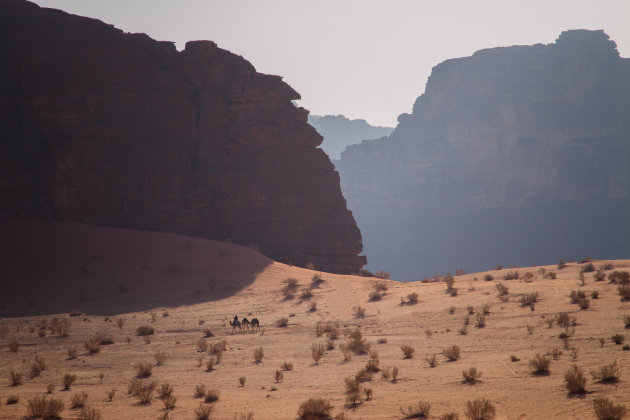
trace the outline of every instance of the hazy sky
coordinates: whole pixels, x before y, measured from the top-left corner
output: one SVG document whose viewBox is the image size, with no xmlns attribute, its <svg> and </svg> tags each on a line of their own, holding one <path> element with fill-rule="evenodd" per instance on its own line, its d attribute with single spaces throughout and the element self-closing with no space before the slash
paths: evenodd
<svg viewBox="0 0 630 420">
<path fill-rule="evenodd" d="M 582 28 L 605 30 L 616 43 L 623 57 L 630 57 L 630 0 L 463 0 L 459 1 L 389 0 L 284 0 L 278 1 L 242 0 L 35 0 L 41 6 L 58 8 L 76 14 L 97 18 L 128 32 L 144 32 L 157 39 L 174 41 L 180 50 L 188 40 L 211 39 L 221 47 L 245 57 L 261 72 L 280 75 L 303 96 L 300 104 L 315 114 L 343 114 L 351 118 L 362 118 L 373 124 L 394 126 L 399 113 L 410 112 L 414 100 L 422 93 L 432 67 L 446 59 L 470 55 L 476 50 L 490 47 L 554 42 L 562 30 Z"/>
</svg>

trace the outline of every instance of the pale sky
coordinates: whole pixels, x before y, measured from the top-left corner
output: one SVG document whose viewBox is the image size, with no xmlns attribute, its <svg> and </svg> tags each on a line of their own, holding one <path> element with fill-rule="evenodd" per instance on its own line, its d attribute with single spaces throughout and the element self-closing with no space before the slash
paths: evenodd
<svg viewBox="0 0 630 420">
<path fill-rule="evenodd" d="M 303 96 L 300 105 L 319 115 L 342 114 L 350 118 L 362 118 L 375 125 L 395 126 L 398 114 L 411 112 L 412 103 L 423 91 L 432 67 L 447 59 L 471 55 L 478 49 L 500 46 L 552 43 L 564 29 L 603 29 L 617 44 L 622 57 L 630 57 L 630 0 L 463 0 L 459 1 L 389 0 L 246 0 L 34 0 L 40 6 L 58 8 L 74 14 L 96 18 L 128 32 L 144 32 L 156 39 L 174 41 L 180 50 L 188 40 L 210 39 L 223 48 L 243 56 L 260 72 L 279 75 Z"/>
</svg>

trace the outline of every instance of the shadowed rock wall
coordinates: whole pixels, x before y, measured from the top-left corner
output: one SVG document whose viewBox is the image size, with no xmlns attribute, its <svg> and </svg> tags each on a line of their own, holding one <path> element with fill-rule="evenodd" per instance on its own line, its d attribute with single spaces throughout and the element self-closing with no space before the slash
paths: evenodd
<svg viewBox="0 0 630 420">
<path fill-rule="evenodd" d="M 307 111 L 290 103 L 300 95 L 278 77 L 258 73 L 248 61 L 207 41 L 192 41 L 179 53 L 171 42 L 158 42 L 143 34 L 128 34 L 102 22 L 36 6 L 22 0 L 4 0 L 0 5 L 0 216 L 6 218 L 30 216 L 64 220 L 79 220 L 97 225 L 172 232 L 255 245 L 272 258 L 301 265 L 311 262 L 319 269 L 340 272 L 356 272 L 364 262 L 360 233 L 341 193 L 338 174 L 325 154 L 316 148 L 323 139 L 307 122 Z"/>
</svg>

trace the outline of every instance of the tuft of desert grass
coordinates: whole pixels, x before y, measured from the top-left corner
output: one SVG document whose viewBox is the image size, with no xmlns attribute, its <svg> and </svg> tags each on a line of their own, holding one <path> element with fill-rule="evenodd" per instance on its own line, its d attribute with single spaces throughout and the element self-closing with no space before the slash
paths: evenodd
<svg viewBox="0 0 630 420">
<path fill-rule="evenodd" d="M 477 313 L 476 318 L 476 327 L 479 328 L 484 328 L 486 324 L 485 320 L 485 316 L 481 313 Z"/>
<path fill-rule="evenodd" d="M 364 354 L 368 352 L 370 348 L 370 344 L 367 341 L 363 336 L 359 328 L 357 328 L 349 333 L 349 342 L 348 340 L 349 347 L 354 353 L 359 354 Z"/>
<path fill-rule="evenodd" d="M 161 366 L 165 363 L 169 356 L 168 355 L 166 352 L 158 351 L 154 353 L 154 357 L 157 366 Z"/>
<path fill-rule="evenodd" d="M 246 377 L 244 376 L 240 377 L 239 378 L 239 383 L 242 388 L 245 385 L 246 381 Z"/>
<path fill-rule="evenodd" d="M 168 397 L 162 398 L 163 405 L 165 410 L 171 410 L 175 408 L 177 399 L 173 396 L 171 395 L 166 396 Z"/>
<path fill-rule="evenodd" d="M 403 415 L 405 419 L 420 418 L 428 418 L 429 416 L 431 405 L 430 403 L 421 400 L 415 404 L 410 404 L 407 406 L 401 406 L 400 410 Z"/>
<path fill-rule="evenodd" d="M 288 327 L 289 321 L 287 317 L 283 317 L 276 320 L 276 326 L 280 328 Z"/>
<path fill-rule="evenodd" d="M 83 407 L 77 418 L 77 420 L 102 420 L 102 411 L 96 408 L 87 407 Z"/>
<path fill-rule="evenodd" d="M 312 357 L 315 362 L 316 366 L 323 356 L 325 352 L 326 349 L 324 344 L 318 343 L 320 344 L 313 343 L 311 347 L 312 353 Z"/>
<path fill-rule="evenodd" d="M 136 375 L 137 378 L 146 378 L 151 376 L 152 374 L 152 365 L 149 363 L 144 363 L 142 362 L 135 365 Z"/>
<path fill-rule="evenodd" d="M 27 410 L 28 416 L 36 418 L 38 417 L 45 418 L 60 418 L 61 413 L 65 407 L 64 403 L 59 399 L 48 399 L 42 396 L 38 396 L 28 400 L 27 405 Z"/>
<path fill-rule="evenodd" d="M 214 409 L 213 406 L 205 404 L 200 403 L 200 404 L 194 411 L 194 420 L 210 420 L 210 417 Z"/>
<path fill-rule="evenodd" d="M 264 356 L 264 351 L 262 346 L 258 347 L 254 350 L 254 359 L 256 363 L 260 363 L 263 360 Z"/>
<path fill-rule="evenodd" d="M 66 373 L 63 378 L 62 380 L 64 387 L 67 391 L 76 380 L 77 376 L 69 373 Z"/>
<path fill-rule="evenodd" d="M 146 324 L 140 326 L 136 329 L 136 333 L 141 336 L 145 336 L 152 335 L 155 333 L 155 329 L 151 326 Z"/>
<path fill-rule="evenodd" d="M 293 364 L 289 362 L 283 362 L 281 366 L 281 369 L 286 371 L 290 371 L 293 370 Z"/>
<path fill-rule="evenodd" d="M 276 370 L 274 376 L 274 378 L 276 382 L 277 383 L 281 382 L 284 376 L 282 371 L 280 370 Z"/>
<path fill-rule="evenodd" d="M 469 367 L 471 368 L 465 369 L 462 371 L 462 375 L 465 383 L 474 384 L 477 382 L 482 375 L 483 374 L 474 367 Z"/>
<path fill-rule="evenodd" d="M 587 380 L 582 369 L 576 365 L 574 365 L 566 371 L 564 379 L 565 385 L 568 390 L 570 394 L 583 394 L 586 392 L 585 387 Z"/>
<path fill-rule="evenodd" d="M 10 370 L 9 377 L 11 386 L 15 387 L 21 385 L 23 382 L 23 374 L 12 370 L 11 372 Z"/>
<path fill-rule="evenodd" d="M 618 381 L 621 373 L 620 369 L 617 365 L 617 361 L 603 365 L 595 369 L 592 369 L 590 372 L 593 378 L 597 381 L 601 383 L 614 383 Z"/>
<path fill-rule="evenodd" d="M 307 400 L 301 403 L 298 409 L 297 414 L 300 419 L 310 419 L 325 418 L 329 417 L 333 407 L 329 400 L 322 398 L 316 397 L 312 397 Z"/>
<path fill-rule="evenodd" d="M 110 402 L 112 402 L 116 393 L 116 389 L 111 389 L 106 391 L 107 400 Z"/>
<path fill-rule="evenodd" d="M 500 296 L 508 295 L 509 288 L 502 283 L 498 283 L 494 285 L 497 289 L 499 293 L 499 297 Z"/>
<path fill-rule="evenodd" d="M 451 413 L 446 413 L 440 416 L 439 419 L 442 420 L 459 420 L 459 414 L 456 412 L 449 412 Z"/>
<path fill-rule="evenodd" d="M 536 375 L 545 375 L 549 374 L 549 366 L 551 362 L 550 358 L 540 354 L 541 353 L 537 353 L 534 358 L 529 361 L 529 364 L 532 369 L 532 373 Z"/>
<path fill-rule="evenodd" d="M 526 294 L 519 299 L 519 303 L 521 303 L 521 306 L 524 307 L 529 306 L 533 306 L 538 300 L 539 296 L 539 292 L 535 291 L 537 292 L 533 292 Z"/>
<path fill-rule="evenodd" d="M 144 383 L 140 382 L 137 387 L 135 394 L 141 404 L 145 405 L 150 404 L 153 397 L 153 393 L 157 385 L 155 382 L 148 383 Z"/>
<path fill-rule="evenodd" d="M 400 347 L 404 355 L 404 359 L 408 359 L 412 358 L 415 351 L 416 350 L 412 347 L 408 345 L 402 345 Z"/>
<path fill-rule="evenodd" d="M 596 416 L 598 420 L 620 420 L 624 418 L 628 412 L 627 408 L 623 404 L 616 405 L 610 400 L 606 398 L 597 398 L 593 400 L 593 409 Z"/>
<path fill-rule="evenodd" d="M 437 355 L 433 354 L 426 357 L 425 359 L 431 368 L 435 367 L 439 364 L 438 363 Z"/>
<path fill-rule="evenodd" d="M 492 420 L 495 416 L 495 408 L 492 403 L 484 398 L 471 401 L 467 401 L 467 407 L 465 413 L 471 420 Z"/>
<path fill-rule="evenodd" d="M 164 399 L 172 395 L 173 389 L 173 385 L 167 383 L 165 383 L 161 385 L 157 388 L 158 399 Z"/>
<path fill-rule="evenodd" d="M 456 345 L 454 345 L 443 349 L 442 354 L 450 361 L 455 361 L 459 359 L 460 355 L 460 347 Z"/>
<path fill-rule="evenodd" d="M 364 318 L 366 313 L 366 308 L 364 308 L 360 306 L 357 306 L 353 308 L 353 312 L 356 318 Z"/>
<path fill-rule="evenodd" d="M 71 399 L 71 404 L 72 408 L 79 408 L 84 406 L 86 401 L 88 397 L 88 395 L 84 390 L 83 392 L 77 393 L 74 394 Z"/>
<path fill-rule="evenodd" d="M 92 337 L 84 342 L 84 348 L 87 350 L 89 354 L 94 354 L 100 352 L 101 348 L 99 344 L 99 340 L 95 337 Z"/>
<path fill-rule="evenodd" d="M 611 336 L 611 339 L 615 344 L 620 345 L 624 343 L 625 337 L 623 334 L 615 334 Z"/>
<path fill-rule="evenodd" d="M 202 385 L 196 385 L 193 394 L 194 398 L 201 398 L 205 397 L 206 389 L 205 385 L 201 384 Z"/>
<path fill-rule="evenodd" d="M 214 367 L 215 361 L 213 357 L 208 357 L 208 358 L 205 362 L 205 368 L 207 372 L 210 372 L 214 370 Z"/>
</svg>

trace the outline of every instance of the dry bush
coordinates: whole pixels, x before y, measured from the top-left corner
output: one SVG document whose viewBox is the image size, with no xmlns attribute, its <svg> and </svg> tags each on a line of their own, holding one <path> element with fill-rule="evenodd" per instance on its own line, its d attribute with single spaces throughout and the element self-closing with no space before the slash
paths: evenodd
<svg viewBox="0 0 630 420">
<path fill-rule="evenodd" d="M 593 378 L 597 381 L 603 383 L 614 383 L 618 381 L 621 373 L 616 361 L 611 363 L 601 366 L 599 368 L 591 370 L 590 372 Z"/>
<path fill-rule="evenodd" d="M 167 356 L 169 355 L 165 352 L 158 351 L 154 353 L 154 358 L 156 362 L 157 366 L 161 366 L 165 363 L 169 356 Z"/>
<path fill-rule="evenodd" d="M 149 363 L 139 363 L 135 365 L 136 375 L 137 378 L 146 378 L 151 376 L 152 374 L 152 365 Z"/>
<path fill-rule="evenodd" d="M 373 394 L 373 390 L 370 388 L 364 388 L 363 391 L 366 397 L 367 402 L 368 401 L 371 400 Z"/>
<path fill-rule="evenodd" d="M 260 363 L 263 359 L 264 358 L 264 354 L 263 347 L 261 346 L 255 349 L 253 355 L 256 363 Z"/>
<path fill-rule="evenodd" d="M 226 350 L 227 346 L 227 341 L 223 340 L 220 340 L 210 345 L 208 350 L 211 354 L 218 355 L 219 355 Z"/>
<path fill-rule="evenodd" d="M 375 373 L 379 371 L 380 371 L 379 365 L 380 361 L 379 361 L 378 357 L 374 358 L 370 358 L 366 363 L 365 370 L 370 373 Z"/>
<path fill-rule="evenodd" d="M 611 339 L 615 344 L 620 345 L 624 343 L 625 337 L 623 334 L 615 334 L 611 336 Z"/>
<path fill-rule="evenodd" d="M 278 383 L 282 380 L 284 376 L 282 371 L 280 370 L 276 370 L 274 376 L 274 380 L 275 378 L 276 383 Z"/>
<path fill-rule="evenodd" d="M 560 313 L 556 316 L 556 322 L 558 326 L 568 327 L 570 323 L 570 318 L 568 313 L 564 312 Z"/>
<path fill-rule="evenodd" d="M 301 403 L 298 409 L 298 417 L 302 419 L 308 419 L 325 418 L 330 417 L 330 413 L 333 407 L 329 400 L 321 398 L 311 397 L 306 401 Z"/>
<path fill-rule="evenodd" d="M 206 361 L 205 363 L 205 367 L 207 372 L 210 372 L 214 370 L 214 367 L 215 361 L 213 357 L 209 357 Z"/>
<path fill-rule="evenodd" d="M 196 385 L 194 392 L 194 398 L 201 398 L 205 396 L 206 390 L 205 385 Z"/>
<path fill-rule="evenodd" d="M 65 407 L 64 403 L 58 399 L 48 399 L 45 397 L 36 397 L 28 400 L 27 407 L 28 416 L 37 418 L 38 417 L 47 419 L 50 418 L 54 419 L 59 418 L 61 413 Z"/>
<path fill-rule="evenodd" d="M 246 381 L 246 377 L 242 376 L 243 377 L 239 377 L 239 383 L 242 388 L 245 385 Z"/>
<path fill-rule="evenodd" d="M 549 374 L 549 366 L 551 362 L 551 358 L 545 356 L 537 353 L 534 358 L 529 361 L 529 364 L 532 369 L 532 373 L 536 375 L 545 375 Z"/>
<path fill-rule="evenodd" d="M 442 420 L 459 420 L 459 414 L 455 412 L 449 412 L 451 413 L 446 413 L 440 416 L 439 419 Z"/>
<path fill-rule="evenodd" d="M 346 401 L 348 406 L 350 407 L 354 407 L 360 403 L 361 401 L 361 389 L 357 389 L 357 390 L 350 391 L 346 393 Z"/>
<path fill-rule="evenodd" d="M 585 292 L 581 290 L 580 291 L 576 291 L 574 290 L 570 292 L 570 299 L 572 304 L 576 304 L 581 300 L 586 298 L 586 296 Z"/>
<path fill-rule="evenodd" d="M 286 289 L 290 289 L 295 290 L 298 288 L 299 284 L 298 280 L 294 278 L 286 278 L 288 279 L 284 279 L 283 282 L 285 284 L 284 288 Z"/>
<path fill-rule="evenodd" d="M 526 294 L 519 299 L 519 304 L 520 302 L 522 307 L 531 306 L 533 307 L 534 303 L 536 303 L 539 297 L 539 293 L 538 291 Z"/>
<path fill-rule="evenodd" d="M 162 399 L 162 400 L 165 410 L 171 410 L 175 408 L 177 399 L 174 396 L 170 395 L 166 397 Z"/>
<path fill-rule="evenodd" d="M 284 317 L 277 319 L 276 322 L 275 321 L 277 327 L 282 328 L 287 327 L 289 323 L 289 322 L 288 318 Z"/>
<path fill-rule="evenodd" d="M 561 354 L 562 356 L 562 351 L 556 348 L 557 349 L 553 349 L 551 353 L 552 357 L 554 360 L 558 360 L 560 356 Z"/>
<path fill-rule="evenodd" d="M 581 268 L 580 273 L 586 273 L 593 272 L 596 270 L 594 265 L 590 262 L 589 262 L 586 264 Z"/>
<path fill-rule="evenodd" d="M 404 359 L 408 359 L 412 358 L 415 351 L 416 350 L 412 347 L 408 345 L 403 345 L 400 347 L 404 355 Z"/>
<path fill-rule="evenodd" d="M 357 306 L 353 308 L 353 312 L 355 316 L 356 317 L 361 318 L 365 317 L 366 312 L 366 308 L 364 308 L 360 306 Z"/>
<path fill-rule="evenodd" d="M 387 338 L 379 338 L 377 341 L 378 344 L 386 344 L 388 342 Z"/>
<path fill-rule="evenodd" d="M 309 312 L 315 312 L 317 309 L 317 302 L 314 301 L 309 304 Z"/>
<path fill-rule="evenodd" d="M 390 273 L 383 271 L 380 270 L 375 272 L 374 277 L 382 279 L 389 279 L 390 277 Z"/>
<path fill-rule="evenodd" d="M 558 269 L 562 269 L 566 267 L 566 262 L 564 260 L 560 259 L 557 263 L 557 267 Z"/>
<path fill-rule="evenodd" d="M 599 299 L 599 291 L 595 290 L 594 289 L 591 293 L 591 298 L 594 299 Z"/>
<path fill-rule="evenodd" d="M 320 273 L 314 273 L 311 279 L 311 286 L 309 287 L 314 288 L 318 287 L 325 281 L 322 277 Z"/>
<path fill-rule="evenodd" d="M 435 367 L 439 364 L 438 363 L 437 355 L 433 354 L 426 357 L 425 359 L 431 368 Z"/>
<path fill-rule="evenodd" d="M 508 271 L 504 276 L 504 280 L 515 280 L 519 279 L 519 274 L 517 270 L 513 270 L 515 271 Z"/>
<path fill-rule="evenodd" d="M 621 420 L 626 416 L 627 412 L 627 408 L 623 405 L 616 405 L 610 400 L 606 398 L 596 398 L 593 402 L 593 406 L 594 412 L 598 420 Z"/>
<path fill-rule="evenodd" d="M 490 281 L 494 280 L 494 276 L 490 274 L 486 274 L 484 277 L 484 281 Z"/>
<path fill-rule="evenodd" d="M 399 368 L 395 366 L 393 366 L 391 371 L 392 381 L 395 382 L 397 381 L 397 377 L 399 376 Z"/>
<path fill-rule="evenodd" d="M 417 403 L 408 405 L 407 407 L 402 406 L 399 408 L 405 419 L 418 418 L 428 418 L 430 412 L 431 404 L 422 400 Z"/>
<path fill-rule="evenodd" d="M 546 325 L 547 323 L 548 328 L 552 328 L 555 321 L 555 319 L 551 318 L 549 318 L 545 320 Z"/>
<path fill-rule="evenodd" d="M 115 321 L 115 325 L 120 329 L 122 329 L 125 323 L 125 321 L 124 319 L 119 317 Z"/>
<path fill-rule="evenodd" d="M 618 286 L 618 293 L 622 300 L 630 300 L 630 284 L 622 284 Z"/>
<path fill-rule="evenodd" d="M 199 338 L 196 343 L 198 351 L 201 352 L 206 352 L 208 349 L 208 345 L 207 341 L 203 338 Z"/>
<path fill-rule="evenodd" d="M 64 387 L 66 390 L 70 389 L 72 384 L 76 381 L 77 376 L 69 373 L 66 373 L 63 378 L 62 380 Z"/>
<path fill-rule="evenodd" d="M 485 326 L 485 316 L 480 313 L 477 313 L 476 318 L 476 327 L 479 328 L 484 328 Z"/>
<path fill-rule="evenodd" d="M 471 420 L 492 420 L 495 416 L 495 409 L 492 403 L 488 400 L 483 398 L 477 400 L 471 401 L 467 401 L 467 407 L 465 413 Z"/>
<path fill-rule="evenodd" d="M 454 282 L 454 278 L 451 273 L 447 273 L 443 279 L 446 285 L 446 290 L 447 292 L 451 292 L 453 289 Z"/>
<path fill-rule="evenodd" d="M 387 367 L 381 370 L 382 378 L 388 380 L 391 378 L 391 367 Z"/>
<path fill-rule="evenodd" d="M 431 330 L 427 329 L 425 330 L 425 334 L 427 338 L 431 338 L 433 333 Z"/>
<path fill-rule="evenodd" d="M 204 334 L 204 335 L 206 338 L 210 338 L 215 336 L 213 332 L 208 328 L 207 328 L 203 330 Z"/>
<path fill-rule="evenodd" d="M 325 352 L 325 347 L 322 343 L 317 344 L 313 343 L 311 347 L 312 353 L 312 357 L 315 362 L 316 366 L 323 356 Z"/>
<path fill-rule="evenodd" d="M 340 350 L 341 350 L 344 357 L 344 362 L 346 362 L 350 361 L 352 356 L 352 352 L 351 345 L 348 343 L 343 343 L 339 345 Z"/>
<path fill-rule="evenodd" d="M 354 331 L 350 332 L 349 336 L 349 340 L 348 342 L 350 350 L 357 354 L 363 354 L 368 352 L 370 348 L 370 345 L 365 338 L 363 338 L 362 334 L 358 326 Z"/>
<path fill-rule="evenodd" d="M 136 333 L 139 335 L 144 336 L 153 335 L 155 332 L 154 328 L 152 326 L 146 325 L 141 325 L 136 329 Z"/>
<path fill-rule="evenodd" d="M 354 392 L 359 390 L 361 386 L 360 381 L 355 378 L 356 377 L 349 376 L 344 379 L 344 383 L 346 391 L 346 393 L 349 393 Z"/>
<path fill-rule="evenodd" d="M 578 303 L 578 305 L 581 310 L 585 310 L 589 308 L 590 306 L 590 300 L 587 298 L 583 299 L 581 299 Z"/>
<path fill-rule="evenodd" d="M 476 383 L 482 375 L 483 374 L 474 367 L 469 367 L 471 368 L 465 369 L 462 371 L 462 375 L 464 379 L 464 382 L 472 384 Z"/>
<path fill-rule="evenodd" d="M 163 399 L 171 395 L 173 391 L 173 385 L 166 383 L 165 383 L 161 385 L 160 386 L 157 390 L 158 397 L 159 399 Z"/>
<path fill-rule="evenodd" d="M 543 277 L 546 279 L 556 279 L 557 276 L 555 272 L 551 271 L 545 273 Z"/>
<path fill-rule="evenodd" d="M 19 397 L 18 395 L 10 395 L 7 397 L 6 404 L 7 405 L 11 405 L 16 404 L 18 403 L 20 398 Z"/>
<path fill-rule="evenodd" d="M 140 383 L 137 389 L 135 394 L 138 398 L 140 403 L 145 405 L 150 403 L 152 399 L 156 386 L 156 382 L 150 382 L 152 383 L 144 384 Z"/>
<path fill-rule="evenodd" d="M 515 355 L 511 355 L 510 358 L 512 362 L 516 362 L 520 361 L 520 358 Z"/>
<path fill-rule="evenodd" d="M 534 330 L 535 332 L 535 327 L 530 325 L 526 325 L 527 331 L 528 331 L 528 335 L 533 335 Z"/>
<path fill-rule="evenodd" d="M 375 277 L 373 273 L 372 273 L 368 270 L 364 269 L 360 269 L 357 275 L 363 277 Z"/>
<path fill-rule="evenodd" d="M 565 385 L 568 390 L 570 394 L 582 394 L 586 392 L 585 387 L 587 380 L 582 369 L 576 365 L 574 365 L 565 373 L 564 382 L 565 380 Z"/>
<path fill-rule="evenodd" d="M 467 310 L 469 315 L 473 315 L 475 313 L 474 308 L 473 306 L 467 306 Z"/>
<path fill-rule="evenodd" d="M 623 321 L 625 328 L 630 329 L 630 315 L 626 315 L 625 317 L 624 315 Z"/>
<path fill-rule="evenodd" d="M 46 388 L 47 389 L 47 393 L 49 394 L 53 393 L 54 389 L 55 389 L 55 385 L 53 383 L 49 383 Z"/>
<path fill-rule="evenodd" d="M 626 284 L 630 283 L 630 273 L 626 271 L 615 271 L 611 273 L 610 273 L 608 277 L 610 283 L 613 283 Z"/>
<path fill-rule="evenodd" d="M 194 419 L 197 420 L 210 420 L 210 415 L 211 415 L 213 411 L 213 407 L 211 405 L 207 405 L 203 404 L 199 403 L 201 404 L 194 410 Z"/>
<path fill-rule="evenodd" d="M 467 333 L 467 326 L 465 325 L 461 327 L 458 331 L 459 334 L 462 335 L 466 335 Z"/>
<path fill-rule="evenodd" d="M 8 345 L 9 350 L 14 353 L 18 353 L 16 352 L 18 351 L 20 346 L 17 340 L 12 340 Z"/>
<path fill-rule="evenodd" d="M 293 370 L 293 364 L 289 362 L 283 362 L 281 366 L 281 369 L 286 371 L 290 371 Z"/>
<path fill-rule="evenodd" d="M 454 345 L 443 349 L 442 354 L 450 361 L 455 361 L 459 359 L 460 355 L 460 347 L 456 345 Z"/>
<path fill-rule="evenodd" d="M 500 296 L 508 295 L 509 288 L 502 283 L 498 283 L 494 285 L 497 289 L 499 293 L 499 297 Z"/>
<path fill-rule="evenodd" d="M 111 402 L 113 399 L 116 393 L 116 391 L 115 389 L 111 389 L 111 390 L 106 391 L 106 395 L 109 402 Z"/>
<path fill-rule="evenodd" d="M 375 290 L 374 290 L 370 292 L 368 298 L 369 301 L 378 301 L 382 299 L 382 294 L 379 292 Z"/>
<path fill-rule="evenodd" d="M 94 354 L 100 352 L 100 347 L 98 339 L 94 337 L 92 337 L 84 342 L 84 347 L 90 354 Z"/>
<path fill-rule="evenodd" d="M 75 348 L 72 348 L 68 349 L 68 359 L 71 360 L 76 358 L 78 354 L 76 349 Z"/>
<path fill-rule="evenodd" d="M 72 408 L 74 408 L 83 407 L 88 397 L 87 393 L 83 391 L 84 392 L 76 393 L 74 394 L 71 399 L 71 404 Z"/>
<path fill-rule="evenodd" d="M 55 333 L 61 337 L 67 337 L 70 335 L 71 327 L 71 321 L 67 318 L 62 318 L 54 317 L 51 323 L 50 328 L 51 332 Z M 77 316 L 72 314 L 76 312 L 74 312 L 69 315 L 72 316 Z M 77 314 L 81 315 L 82 313 Z"/>
<path fill-rule="evenodd" d="M 361 368 L 355 375 L 355 379 L 359 382 L 364 382 L 371 381 L 372 377 L 372 374 L 364 368 Z"/>
<path fill-rule="evenodd" d="M 300 299 L 305 300 L 309 299 L 313 297 L 313 292 L 311 288 L 305 288 L 307 289 L 303 289 L 300 296 Z"/>
<path fill-rule="evenodd" d="M 12 370 L 9 374 L 10 384 L 15 387 L 21 385 L 23 382 L 23 374 L 19 372 L 16 372 Z"/>
</svg>

